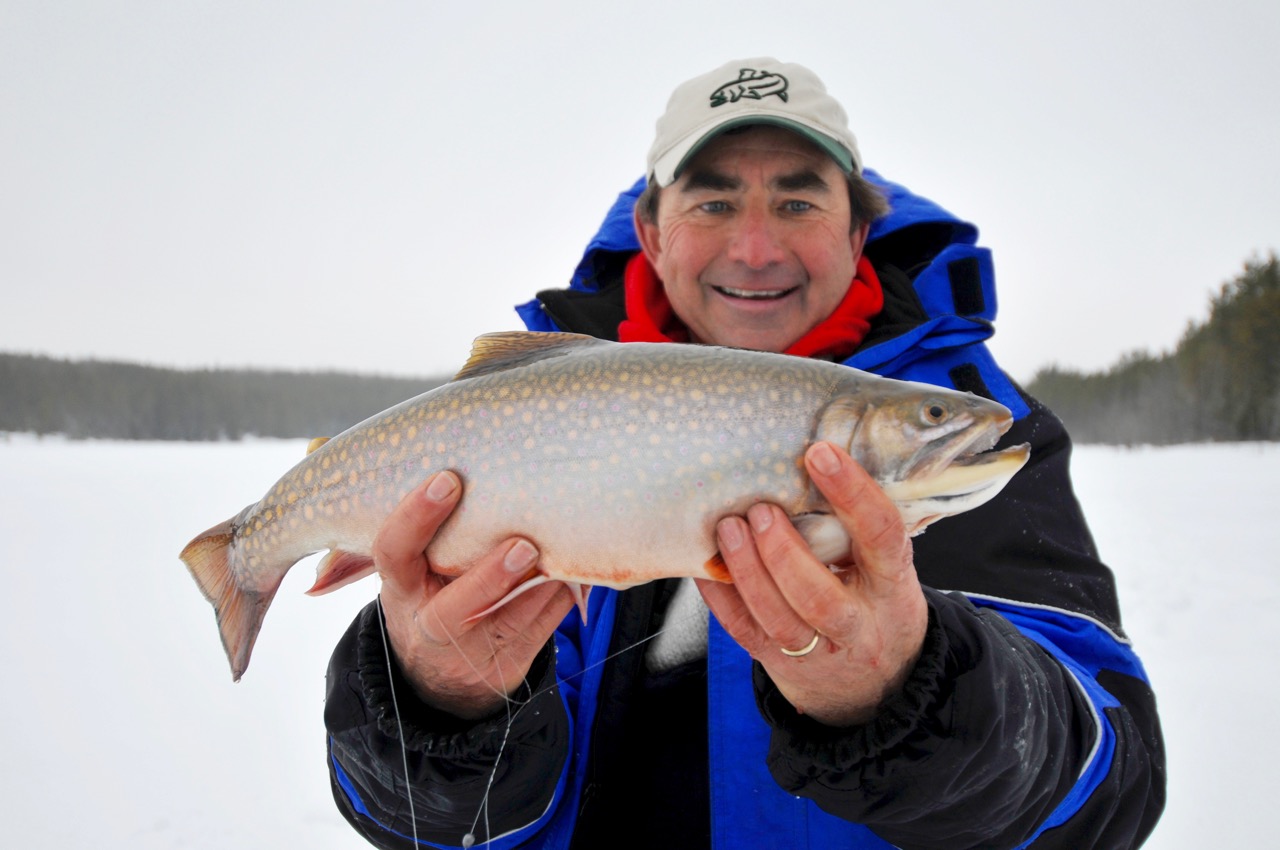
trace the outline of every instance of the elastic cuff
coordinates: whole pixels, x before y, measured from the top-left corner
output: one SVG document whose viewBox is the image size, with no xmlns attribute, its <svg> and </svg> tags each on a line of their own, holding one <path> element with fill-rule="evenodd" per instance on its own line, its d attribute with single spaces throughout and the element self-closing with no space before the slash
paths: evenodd
<svg viewBox="0 0 1280 850">
<path fill-rule="evenodd" d="M 818 769 L 845 768 L 856 763 L 880 757 L 906 739 L 918 726 L 938 700 L 943 677 L 947 645 L 946 633 L 940 626 L 933 602 L 926 590 L 926 598 L 929 604 L 928 623 L 921 654 L 901 691 L 887 698 L 867 724 L 845 728 L 828 726 L 797 712 L 781 693 L 758 662 L 753 665 L 753 681 L 758 708 L 773 730 L 772 750 L 781 747 Z"/>
<path fill-rule="evenodd" d="M 508 733 L 510 710 L 501 707 L 491 716 L 478 719 L 464 719 L 430 706 L 420 699 L 394 656 L 389 660 L 384 641 L 385 623 L 381 622 L 381 610 L 375 601 L 362 612 L 357 641 L 357 666 L 365 703 L 374 714 L 379 731 L 393 740 L 403 739 L 407 749 L 451 758 L 496 755 Z M 537 694 L 543 699 L 549 694 L 558 700 L 554 683 L 554 641 L 550 640 L 540 651 L 523 683 L 511 699 L 522 706 Z"/>
</svg>

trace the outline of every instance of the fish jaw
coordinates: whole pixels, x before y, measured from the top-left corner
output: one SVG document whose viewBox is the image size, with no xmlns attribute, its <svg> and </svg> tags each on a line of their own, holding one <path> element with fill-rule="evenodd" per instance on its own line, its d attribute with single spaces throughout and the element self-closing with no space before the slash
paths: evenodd
<svg viewBox="0 0 1280 850">
<path fill-rule="evenodd" d="M 922 532 L 927 526 L 940 519 L 974 509 L 994 498 L 1029 459 L 1030 449 L 1029 444 L 1020 444 L 1002 450 L 971 454 L 956 459 L 940 470 L 926 476 L 917 476 L 883 485 L 885 492 L 897 506 L 909 533 L 913 536 Z"/>
<path fill-rule="evenodd" d="M 821 413 L 813 436 L 843 445 L 895 502 L 909 534 L 918 534 L 933 522 L 980 506 L 993 498 L 1026 463 L 1030 448 L 1023 444 L 995 452 L 989 451 L 1011 427 L 1014 417 L 1006 407 L 990 399 L 930 385 L 865 376 L 839 390 Z M 829 535 L 832 549 L 838 548 L 836 536 Z M 822 529 L 814 525 L 815 536 Z"/>
</svg>

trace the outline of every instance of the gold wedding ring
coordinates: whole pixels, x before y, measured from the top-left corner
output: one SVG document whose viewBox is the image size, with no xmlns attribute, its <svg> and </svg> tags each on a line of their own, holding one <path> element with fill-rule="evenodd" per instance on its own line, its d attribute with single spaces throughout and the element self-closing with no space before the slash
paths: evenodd
<svg viewBox="0 0 1280 850">
<path fill-rule="evenodd" d="M 820 638 L 820 633 L 816 630 L 812 639 L 804 648 L 797 650 L 791 650 L 781 646 L 779 648 L 782 653 L 790 657 L 802 657 L 812 652 L 816 647 Z"/>
</svg>

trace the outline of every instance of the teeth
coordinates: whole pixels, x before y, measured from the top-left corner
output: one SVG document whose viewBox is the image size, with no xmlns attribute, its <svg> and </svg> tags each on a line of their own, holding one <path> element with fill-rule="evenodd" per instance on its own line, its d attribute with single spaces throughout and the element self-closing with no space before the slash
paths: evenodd
<svg viewBox="0 0 1280 850">
<path fill-rule="evenodd" d="M 761 300 L 776 299 L 782 297 L 791 292 L 794 288 L 767 291 L 749 290 L 738 289 L 730 287 L 718 286 L 716 289 L 724 294 L 739 298 Z"/>
</svg>

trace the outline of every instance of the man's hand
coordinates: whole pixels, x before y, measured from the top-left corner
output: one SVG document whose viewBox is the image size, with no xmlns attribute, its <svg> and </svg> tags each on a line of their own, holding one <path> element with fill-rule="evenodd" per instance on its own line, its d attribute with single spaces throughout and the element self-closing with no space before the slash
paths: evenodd
<svg viewBox="0 0 1280 850">
<path fill-rule="evenodd" d="M 911 544 L 897 510 L 879 486 L 846 453 L 824 442 L 811 446 L 804 459 L 811 477 L 852 539 L 853 565 L 838 575 L 817 560 L 783 512 L 772 504 L 757 504 L 748 511 L 749 523 L 738 517 L 724 518 L 717 527 L 720 549 L 735 583 L 698 582 L 707 604 L 731 636 L 764 666 L 774 683 L 797 710 L 829 726 L 849 726 L 869 721 L 882 701 L 901 688 L 919 656 L 927 625 L 927 605 L 915 573 Z M 817 644 L 807 655 L 789 656 L 781 650 L 804 651 L 817 632 Z"/>
<path fill-rule="evenodd" d="M 382 526 L 373 545 L 374 560 L 382 580 L 381 599 L 394 654 L 419 695 L 427 704 L 462 718 L 479 718 L 494 712 L 519 687 L 537 655 L 574 603 L 565 585 L 555 581 L 536 587 L 489 615 L 468 624 L 463 621 L 499 601 L 527 575 L 537 562 L 538 552 L 529 541 L 517 538 L 503 542 L 460 576 L 452 580 L 434 573 L 424 551 L 461 497 L 460 481 L 453 472 L 443 471 L 406 495 Z"/>
</svg>

